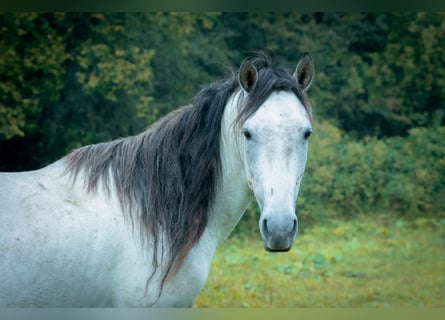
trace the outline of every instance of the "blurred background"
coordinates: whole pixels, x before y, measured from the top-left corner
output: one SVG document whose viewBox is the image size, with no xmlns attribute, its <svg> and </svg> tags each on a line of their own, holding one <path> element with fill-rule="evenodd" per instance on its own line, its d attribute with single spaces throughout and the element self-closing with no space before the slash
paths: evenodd
<svg viewBox="0 0 445 320">
<path fill-rule="evenodd" d="M 303 52 L 310 52 L 314 60 L 316 73 L 309 95 L 314 115 L 314 133 L 311 139 L 307 166 L 297 206 L 301 234 L 309 227 L 365 217 L 364 224 L 330 228 L 328 242 L 364 232 L 373 220 L 377 236 L 390 236 L 404 226 L 429 232 L 437 231 L 437 237 L 425 239 L 425 246 L 431 248 L 431 241 L 440 246 L 431 255 L 443 254 L 445 240 L 445 13 L 322 13 L 161 13 L 0 13 L 0 171 L 16 171 L 37 169 L 60 158 L 74 148 L 139 133 L 161 116 L 178 107 L 189 103 L 202 86 L 228 75 L 253 51 L 265 50 L 278 62 L 293 71 Z M 257 224 L 258 209 L 253 203 L 234 232 L 235 236 L 259 239 Z M 443 300 L 443 285 L 435 296 Z"/>
</svg>

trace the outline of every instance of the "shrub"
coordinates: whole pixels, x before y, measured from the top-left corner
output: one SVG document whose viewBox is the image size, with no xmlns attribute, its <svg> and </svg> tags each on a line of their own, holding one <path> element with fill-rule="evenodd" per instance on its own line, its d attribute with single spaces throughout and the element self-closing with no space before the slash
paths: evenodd
<svg viewBox="0 0 445 320">
<path fill-rule="evenodd" d="M 357 212 L 364 214 L 379 211 L 388 211 L 402 215 L 411 216 L 419 214 L 443 214 L 445 210 L 445 202 L 440 200 L 445 197 L 445 140 L 445 127 L 417 128 L 410 130 L 408 136 L 403 138 L 397 137 L 380 140 L 376 138 L 368 138 L 358 141 L 349 139 L 346 135 L 342 135 L 328 124 L 322 122 L 319 127 L 319 133 L 314 135 L 309 156 L 306 172 L 301 192 L 300 207 L 304 214 L 310 215 L 315 214 L 314 220 L 324 212 L 316 212 L 321 208 L 333 213 L 337 216 L 346 217 L 354 216 Z"/>
</svg>

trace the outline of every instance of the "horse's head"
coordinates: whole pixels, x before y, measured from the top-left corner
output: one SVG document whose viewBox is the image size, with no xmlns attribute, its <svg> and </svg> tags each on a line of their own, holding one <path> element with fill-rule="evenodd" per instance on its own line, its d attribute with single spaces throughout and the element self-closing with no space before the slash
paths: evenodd
<svg viewBox="0 0 445 320">
<path fill-rule="evenodd" d="M 256 68 L 254 63 L 247 59 L 242 63 L 239 73 L 239 82 L 247 96 L 245 108 L 256 103 L 261 105 L 251 111 L 247 111 L 239 131 L 240 137 L 240 147 L 242 151 L 248 185 L 255 195 L 261 211 L 259 226 L 266 250 L 271 252 L 288 251 L 291 247 L 297 232 L 298 224 L 295 208 L 297 198 L 307 159 L 308 139 L 312 132 L 310 107 L 305 94 L 311 83 L 313 75 L 313 62 L 309 55 L 305 54 L 299 62 L 293 75 L 282 73 L 284 69 L 277 70 Z M 270 74 L 265 73 L 269 70 Z"/>
</svg>

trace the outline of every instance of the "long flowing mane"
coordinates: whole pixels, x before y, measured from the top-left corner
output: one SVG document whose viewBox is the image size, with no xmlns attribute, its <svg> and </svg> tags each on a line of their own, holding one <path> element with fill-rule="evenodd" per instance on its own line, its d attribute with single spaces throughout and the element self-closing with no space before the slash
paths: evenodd
<svg viewBox="0 0 445 320">
<path fill-rule="evenodd" d="M 116 191 L 123 211 L 130 216 L 134 226 L 139 222 L 142 235 L 150 235 L 154 242 L 153 266 L 155 271 L 159 264 L 159 254 L 168 259 L 167 269 L 163 276 L 162 283 L 176 272 L 192 247 L 199 239 L 207 225 L 209 209 L 214 199 L 221 173 L 220 144 L 221 124 L 223 113 L 228 99 L 239 89 L 237 73 L 233 73 L 229 78 L 212 84 L 204 88 L 196 95 L 191 104 L 169 114 L 154 124 L 141 134 L 105 143 L 87 146 L 74 151 L 66 157 L 67 169 L 74 181 L 82 171 L 85 177 L 85 186 L 89 192 L 97 192 L 100 180 L 105 189 L 109 191 L 112 185 Z M 285 68 L 273 66 L 269 57 L 261 52 L 252 61 L 258 72 L 258 81 L 239 110 L 237 121 L 241 123 L 256 111 L 274 90 L 288 90 L 294 92 L 301 101 L 310 115 L 310 108 L 305 95 L 298 86 L 297 82 Z M 167 256 L 157 250 L 159 244 L 168 251 Z M 159 243 L 161 233 L 165 238 L 163 243 Z"/>
</svg>

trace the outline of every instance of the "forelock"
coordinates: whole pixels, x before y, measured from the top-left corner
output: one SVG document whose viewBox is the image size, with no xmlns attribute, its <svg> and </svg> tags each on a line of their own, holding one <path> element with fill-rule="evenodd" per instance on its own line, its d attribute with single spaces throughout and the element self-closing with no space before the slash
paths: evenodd
<svg viewBox="0 0 445 320">
<path fill-rule="evenodd" d="M 263 52 L 259 52 L 252 60 L 252 63 L 255 67 L 258 74 L 258 78 L 256 83 L 252 90 L 249 93 L 246 101 L 242 107 L 238 116 L 236 119 L 236 123 L 241 124 L 245 122 L 249 117 L 257 111 L 260 106 L 264 104 L 264 103 L 273 92 L 282 91 L 288 91 L 294 93 L 301 102 L 308 113 L 310 120 L 311 118 L 311 109 L 307 97 L 298 84 L 297 81 L 287 69 L 281 66 L 276 66 L 268 55 Z"/>
</svg>

